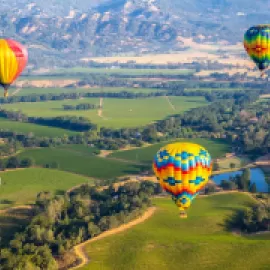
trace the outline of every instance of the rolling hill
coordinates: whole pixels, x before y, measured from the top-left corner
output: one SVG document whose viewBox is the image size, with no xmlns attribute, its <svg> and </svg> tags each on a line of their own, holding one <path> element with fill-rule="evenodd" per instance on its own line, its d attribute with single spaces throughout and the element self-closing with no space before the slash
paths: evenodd
<svg viewBox="0 0 270 270">
<path fill-rule="evenodd" d="M 86 265 L 79 268 L 80 270 L 93 269 L 117 269 L 122 270 L 127 269 L 172 270 L 179 269 L 183 264 L 187 270 L 196 269 L 200 270 L 205 269 L 232 269 L 237 270 L 252 269 L 267 269 L 270 262 L 268 254 L 270 246 L 267 236 L 249 238 L 244 236 L 239 236 L 227 230 L 226 221 L 237 211 L 252 203 L 250 197 L 244 194 L 221 194 L 221 195 L 198 198 L 194 202 L 188 213 L 188 219 L 180 219 L 177 213 L 177 209 L 170 199 L 164 198 L 155 199 L 154 203 L 157 209 L 154 215 L 147 221 L 119 234 L 112 235 L 101 240 L 88 244 L 85 248 L 87 257 L 91 258 L 90 262 Z"/>
</svg>

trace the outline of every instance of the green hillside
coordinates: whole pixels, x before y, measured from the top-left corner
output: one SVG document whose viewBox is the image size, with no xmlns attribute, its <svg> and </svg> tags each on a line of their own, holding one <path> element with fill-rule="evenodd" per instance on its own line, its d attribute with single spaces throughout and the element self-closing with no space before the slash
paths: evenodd
<svg viewBox="0 0 270 270">
<path fill-rule="evenodd" d="M 0 202 L 0 207 L 6 207 L 5 201 L 14 204 L 24 204 L 29 202 L 35 200 L 37 194 L 42 191 L 49 191 L 53 193 L 62 193 L 68 189 L 79 184 L 92 182 L 92 180 L 86 177 L 65 172 L 56 170 L 37 168 L 32 168 L 28 169 L 25 169 L 13 171 L 9 171 L 0 173 L 1 181 L 0 192 L 0 196 L 2 204 Z"/>
<path fill-rule="evenodd" d="M 109 157 L 124 159 L 134 161 L 148 163 L 148 164 L 152 162 L 154 156 L 158 150 L 169 142 L 164 142 L 145 147 L 131 150 L 123 151 L 119 151 L 112 153 Z M 223 155 L 227 152 L 230 152 L 230 148 L 229 146 L 225 141 L 221 140 L 198 139 L 180 139 L 171 142 L 179 142 L 183 141 L 187 142 L 191 142 L 199 144 L 206 148 L 210 153 L 213 159 L 214 158 L 220 157 Z"/>
<path fill-rule="evenodd" d="M 89 269 L 93 270 L 100 269 L 108 270 L 113 269 L 122 270 L 127 269 L 146 270 L 171 270 L 182 269 L 182 265 L 187 270 L 217 269 L 222 270 L 258 270 L 269 269 L 270 261 L 269 253 L 270 249 L 270 241 L 261 239 L 255 240 L 235 235 L 226 230 L 226 219 L 239 209 L 253 202 L 251 198 L 244 194 L 224 194 L 197 199 L 188 213 L 188 219 L 182 219 L 179 218 L 177 209 L 170 199 L 155 199 L 154 202 L 158 209 L 154 215 L 147 221 L 119 234 L 91 243 L 86 247 L 87 255 L 91 259 L 89 264 L 79 269 L 84 270 Z"/>
<path fill-rule="evenodd" d="M 66 147 L 68 148 L 53 148 L 33 149 L 27 150 L 19 154 L 19 158 L 30 157 L 34 159 L 37 165 L 42 166 L 46 164 L 54 162 L 58 163 L 60 170 L 67 171 L 91 177 L 105 179 L 110 179 L 116 177 L 133 173 L 134 175 L 140 171 L 140 167 L 132 162 L 128 162 L 108 159 L 94 156 L 91 153 L 81 152 L 78 147 L 76 150 Z"/>
</svg>

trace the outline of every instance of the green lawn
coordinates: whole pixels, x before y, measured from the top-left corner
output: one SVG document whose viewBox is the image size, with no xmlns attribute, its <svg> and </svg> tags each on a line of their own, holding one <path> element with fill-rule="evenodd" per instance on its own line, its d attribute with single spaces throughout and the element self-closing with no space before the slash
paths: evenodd
<svg viewBox="0 0 270 270">
<path fill-rule="evenodd" d="M 14 204 L 25 204 L 31 201 L 35 200 L 37 194 L 42 191 L 49 191 L 54 193 L 61 192 L 65 191 L 70 188 L 81 183 L 92 182 L 92 180 L 86 177 L 66 172 L 56 170 L 37 168 L 28 168 L 30 169 L 25 169 L 0 173 L 1 180 L 0 193 L 0 197 L 2 202 L 6 200 Z M 0 203 L 0 208 L 8 205 Z"/>
<path fill-rule="evenodd" d="M 14 121 L 9 120 L 1 118 L 0 119 L 0 129 L 3 130 L 8 130 L 16 132 L 24 133 L 25 134 L 32 133 L 37 136 L 40 137 L 45 137 L 43 136 L 52 137 L 61 137 L 65 134 L 70 135 L 74 135 L 79 133 L 77 132 L 59 128 L 43 126 L 30 123 L 25 123 Z"/>
<path fill-rule="evenodd" d="M 141 88 L 135 88 L 115 87 L 99 87 L 79 88 L 43 88 L 25 87 L 18 93 L 14 96 L 23 96 L 34 95 L 51 94 L 58 95 L 64 93 L 83 93 L 108 92 L 120 92 L 124 91 L 134 93 L 148 93 L 155 92 L 159 91 L 157 89 Z M 17 89 L 13 89 L 15 88 L 9 90 L 10 95 L 16 91 Z"/>
<path fill-rule="evenodd" d="M 90 149 L 88 154 L 87 152 L 88 150 L 81 151 L 78 147 L 75 151 L 73 147 L 73 149 L 57 148 L 46 148 L 42 149 L 35 149 L 27 150 L 23 152 L 18 155 L 19 158 L 30 157 L 34 159 L 37 165 L 43 166 L 47 163 L 58 162 L 60 170 L 67 171 L 87 176 L 92 177 L 103 179 L 108 179 L 129 174 L 137 174 L 140 170 L 140 166 L 132 163 L 124 162 L 93 156 Z"/>
<path fill-rule="evenodd" d="M 148 164 L 152 163 L 154 156 L 158 150 L 169 142 L 162 142 L 164 143 L 160 143 L 149 146 L 131 150 L 123 151 L 117 151 L 108 156 L 110 157 L 124 159 L 133 161 L 142 162 Z M 197 143 L 201 145 L 207 149 L 210 153 L 213 159 L 214 158 L 220 157 L 223 155 L 227 152 L 230 152 L 230 148 L 228 144 L 227 144 L 222 140 L 214 140 L 202 139 L 198 138 L 200 139 L 179 139 L 174 142 L 179 142 L 183 141 Z"/>
<path fill-rule="evenodd" d="M 154 121 L 162 119 L 169 115 L 181 113 L 191 109 L 209 104 L 203 97 L 169 97 L 169 100 L 164 97 L 154 97 L 156 98 L 138 99 L 127 99 L 107 98 L 103 99 L 103 112 L 102 117 L 98 116 L 97 110 L 67 112 L 61 107 L 65 104 L 74 105 L 82 103 L 89 103 L 99 105 L 99 99 L 95 98 L 86 98 L 79 100 L 73 100 L 55 101 L 31 103 L 20 103 L 15 106 L 12 104 L 6 104 L 2 106 L 4 109 L 11 110 L 20 110 L 28 116 L 53 117 L 58 116 L 65 116 L 69 115 L 87 117 L 93 122 L 101 126 L 116 128 L 127 127 L 135 127 L 145 125 Z"/>
<path fill-rule="evenodd" d="M 201 270 L 211 269 L 216 270 L 269 270 L 270 260 L 269 254 L 270 250 L 270 241 L 266 237 L 254 240 L 235 235 L 226 230 L 225 221 L 229 217 L 237 210 L 252 202 L 251 198 L 244 194 L 223 194 L 202 198 L 197 198 L 188 212 L 188 219 L 179 219 L 178 211 L 173 202 L 169 199 L 155 199 L 154 203 L 158 208 L 155 214 L 145 222 L 123 232 L 92 243 L 86 246 L 86 251 L 89 258 L 91 258 L 89 264 L 78 269 L 83 270 L 89 269 L 94 270 L 109 270 L 113 269 L 122 270 L 130 269 L 143 270 L 175 270 L 179 269 L 194 270 L 194 269 Z"/>
</svg>

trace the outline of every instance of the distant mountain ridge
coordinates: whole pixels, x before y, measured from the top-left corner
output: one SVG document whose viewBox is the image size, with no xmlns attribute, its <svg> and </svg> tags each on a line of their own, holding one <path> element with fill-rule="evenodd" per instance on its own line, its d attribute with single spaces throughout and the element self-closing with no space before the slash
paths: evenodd
<svg viewBox="0 0 270 270">
<path fill-rule="evenodd" d="M 117 54 L 136 54 L 175 51 L 185 49 L 180 37 L 190 38 L 199 43 L 212 42 L 219 42 L 236 43 L 242 40 L 244 32 L 250 25 L 260 23 L 270 23 L 269 11 L 270 5 L 270 0 L 259 0 L 255 2 L 250 0 L 129 0 L 94 1 L 80 0 L 75 1 L 69 0 L 60 0 L 34 1 L 18 0 L 14 1 L 0 0 L 1 9 L 0 14 L 0 34 L 15 38 L 26 44 L 35 56 L 42 55 L 48 58 L 57 57 L 65 58 L 68 53 L 70 60 L 88 56 L 105 56 Z"/>
</svg>

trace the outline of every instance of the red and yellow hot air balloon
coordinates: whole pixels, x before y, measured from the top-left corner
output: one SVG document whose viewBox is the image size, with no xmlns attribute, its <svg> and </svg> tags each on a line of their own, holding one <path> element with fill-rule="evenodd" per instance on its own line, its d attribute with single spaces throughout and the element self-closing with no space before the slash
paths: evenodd
<svg viewBox="0 0 270 270">
<path fill-rule="evenodd" d="M 180 217 L 185 218 L 187 216 L 185 211 L 190 207 L 192 202 L 199 193 L 205 186 L 208 181 L 212 171 L 212 164 L 211 157 L 207 150 L 201 146 L 196 144 L 185 142 L 177 143 L 169 144 L 159 150 L 154 159 L 153 165 L 153 169 L 160 182 L 161 187 L 167 192 L 172 195 L 172 199 L 180 210 Z"/>
<path fill-rule="evenodd" d="M 15 41 L 11 39 L 0 39 L 0 85 L 2 85 L 4 89 L 4 96 L 7 97 L 8 95 L 8 89 L 10 85 L 14 82 L 24 69 L 27 63 L 28 59 L 28 53 L 26 49 L 26 48 L 16 41 Z"/>
</svg>

